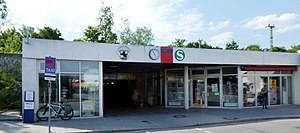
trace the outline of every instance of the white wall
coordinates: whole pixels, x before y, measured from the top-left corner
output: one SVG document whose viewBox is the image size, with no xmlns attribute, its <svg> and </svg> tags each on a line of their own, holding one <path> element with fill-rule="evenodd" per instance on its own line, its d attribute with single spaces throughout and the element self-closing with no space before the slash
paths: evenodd
<svg viewBox="0 0 300 133">
<path fill-rule="evenodd" d="M 300 58 L 299 54 L 295 53 L 270 52 L 247 51 L 231 50 L 226 50 L 206 49 L 184 48 L 174 48 L 173 53 L 178 49 L 181 49 L 185 51 L 186 57 L 187 58 L 182 61 L 178 61 L 174 58 L 174 63 L 181 63 L 202 64 L 219 64 L 238 65 L 299 65 L 300 63 Z"/>
<path fill-rule="evenodd" d="M 300 67 L 298 67 L 298 71 L 294 71 L 293 74 L 292 85 L 293 83 L 292 88 L 292 94 L 293 104 L 295 104 L 300 105 L 300 81 L 299 83 L 300 79 Z"/>
<path fill-rule="evenodd" d="M 35 108 L 34 112 L 36 112 L 38 108 L 38 87 L 37 80 L 38 82 L 37 71 L 37 67 L 36 60 L 34 59 L 22 59 L 22 105 L 22 111 L 24 114 L 23 110 L 24 106 L 24 95 L 25 91 L 34 91 L 35 93 Z"/>
</svg>

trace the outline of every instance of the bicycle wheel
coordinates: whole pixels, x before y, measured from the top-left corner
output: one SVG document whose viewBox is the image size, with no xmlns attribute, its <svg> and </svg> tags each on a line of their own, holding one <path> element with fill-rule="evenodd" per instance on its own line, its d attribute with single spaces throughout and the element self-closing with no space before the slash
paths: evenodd
<svg viewBox="0 0 300 133">
<path fill-rule="evenodd" d="M 62 108 L 59 114 L 59 116 L 60 116 L 62 120 L 69 120 L 73 117 L 74 113 L 72 107 L 69 113 L 68 113 L 63 109 Z"/>
<path fill-rule="evenodd" d="M 36 114 L 37 117 L 40 121 L 44 121 L 48 120 L 49 110 L 47 109 L 50 109 L 46 106 L 42 106 L 44 107 L 39 108 Z"/>
</svg>

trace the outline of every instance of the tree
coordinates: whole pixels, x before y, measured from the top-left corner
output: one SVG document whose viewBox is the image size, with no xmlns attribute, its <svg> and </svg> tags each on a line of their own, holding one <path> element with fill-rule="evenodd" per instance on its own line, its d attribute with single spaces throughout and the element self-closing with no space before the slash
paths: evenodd
<svg viewBox="0 0 300 133">
<path fill-rule="evenodd" d="M 21 89 L 22 81 L 21 69 L 22 63 L 22 55 L 16 54 L 1 54 L 0 57 L 0 102 L 0 110 L 5 109 L 19 109 L 21 104 L 20 101 L 21 101 L 21 97 L 22 87 Z"/>
<path fill-rule="evenodd" d="M 37 29 L 39 30 L 38 32 L 34 32 L 32 35 L 32 38 L 44 39 L 59 40 L 63 40 L 65 39 L 61 38 L 62 34 L 61 33 L 57 28 L 53 29 L 49 27 L 45 27 L 42 29 Z"/>
<path fill-rule="evenodd" d="M 238 46 L 236 41 L 232 40 L 232 41 L 227 43 L 226 46 L 226 48 L 224 49 L 229 50 L 238 50 L 239 48 L 238 49 L 239 45 Z"/>
<path fill-rule="evenodd" d="M 0 34 L 0 53 L 16 53 L 18 54 L 22 52 L 22 37 L 21 33 L 19 33 L 14 27 L 10 29 L 8 29 L 2 32 L 1 30 Z"/>
<path fill-rule="evenodd" d="M 100 34 L 99 29 L 97 27 L 89 26 L 88 26 L 86 30 L 85 28 L 84 35 L 82 38 L 76 39 L 73 41 L 84 42 L 100 42 L 99 38 L 98 38 Z"/>
<path fill-rule="evenodd" d="M 248 46 L 244 49 L 246 50 L 253 51 L 263 51 L 261 48 L 259 44 L 256 44 Z"/>
<path fill-rule="evenodd" d="M 202 48 L 202 41 L 204 40 L 200 39 L 198 41 L 194 42 L 190 42 L 185 46 L 188 48 L 200 48 L 198 47 Z"/>
<path fill-rule="evenodd" d="M 125 19 L 123 20 L 124 26 L 124 27 L 122 31 L 120 33 L 120 43 L 123 44 L 131 44 L 132 42 L 132 40 L 131 40 L 133 32 L 132 32 L 130 28 L 130 24 L 129 19 Z"/>
<path fill-rule="evenodd" d="M 112 32 L 112 28 L 114 24 L 114 20 L 113 19 L 114 15 L 111 10 L 112 10 L 112 7 L 110 6 L 105 6 L 104 3 L 99 13 L 99 17 L 100 15 L 99 19 L 98 17 L 99 23 L 97 26 L 97 28 L 99 32 L 99 39 L 101 43 L 116 43 L 117 41 L 117 34 Z"/>
<path fill-rule="evenodd" d="M 288 51 L 284 48 L 286 47 L 282 47 L 276 46 L 272 48 L 272 52 L 286 52 Z"/>
<path fill-rule="evenodd" d="M 141 45 L 145 46 L 150 45 L 154 45 L 151 43 L 154 39 L 154 35 L 152 33 L 151 29 L 148 28 L 144 26 L 145 27 L 138 27 L 134 33 L 132 34 L 131 39 L 133 45 Z"/>
<path fill-rule="evenodd" d="M 83 42 L 89 42 L 108 43 L 117 43 L 117 34 L 112 32 L 112 28 L 114 24 L 114 20 L 113 19 L 114 15 L 111 10 L 112 10 L 112 7 L 108 6 L 107 6 L 103 4 L 103 5 L 100 11 L 99 12 L 99 19 L 98 17 L 99 24 L 96 26 L 89 26 L 85 29 L 84 34 L 84 35 L 82 38 L 74 39 L 74 41 Z"/>
<path fill-rule="evenodd" d="M 0 21 L 1 19 L 0 30 L 1 28 L 4 24 L 5 24 L 8 13 L 8 12 L 5 0 L 0 0 Z"/>
<path fill-rule="evenodd" d="M 181 39 L 183 38 L 177 39 L 176 37 L 175 42 L 172 42 L 170 46 L 175 47 L 185 47 L 184 43 L 188 40 L 184 39 Z"/>
<path fill-rule="evenodd" d="M 124 19 L 123 22 L 125 26 L 121 32 L 120 33 L 120 43 L 123 44 L 140 45 L 146 46 L 150 45 L 154 45 L 151 43 L 154 39 L 154 36 L 151 29 L 144 26 L 145 27 L 139 27 L 133 32 L 130 28 L 130 26 L 129 19 Z"/>
<path fill-rule="evenodd" d="M 293 53 L 297 53 L 298 50 L 300 50 L 300 45 L 295 45 L 297 46 L 291 46 L 291 49 L 288 49 L 287 52 Z"/>
</svg>

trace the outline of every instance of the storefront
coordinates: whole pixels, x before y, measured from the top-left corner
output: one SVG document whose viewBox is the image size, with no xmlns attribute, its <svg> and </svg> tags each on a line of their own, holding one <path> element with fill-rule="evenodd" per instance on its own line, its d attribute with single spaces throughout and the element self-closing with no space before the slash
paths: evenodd
<svg viewBox="0 0 300 133">
<path fill-rule="evenodd" d="M 35 92 L 34 111 L 36 112 L 38 108 L 48 102 L 47 97 L 48 85 L 44 78 L 45 56 L 51 56 L 57 58 L 56 81 L 52 83 L 52 91 L 51 102 L 62 102 L 70 104 L 74 110 L 74 115 L 80 117 L 103 117 L 103 110 L 113 106 L 120 106 L 122 105 L 131 106 L 131 95 L 136 89 L 139 93 L 139 100 L 136 102 L 141 106 L 145 105 L 150 106 L 163 106 L 169 108 L 235 108 L 254 107 L 261 106 L 261 101 L 259 95 L 262 87 L 268 87 L 269 93 L 269 105 L 300 104 L 299 89 L 300 83 L 296 82 L 300 78 L 300 74 L 297 70 L 300 64 L 299 53 L 254 52 L 250 51 L 235 51 L 202 49 L 180 48 L 145 46 L 138 46 L 114 44 L 102 44 L 48 40 L 30 39 L 27 43 L 23 42 L 22 77 L 23 97 L 26 91 L 31 91 Z"/>
</svg>

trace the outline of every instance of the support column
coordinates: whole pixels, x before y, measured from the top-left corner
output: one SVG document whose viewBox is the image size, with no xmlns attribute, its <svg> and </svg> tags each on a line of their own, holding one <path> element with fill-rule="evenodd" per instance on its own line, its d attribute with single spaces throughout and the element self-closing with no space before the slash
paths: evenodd
<svg viewBox="0 0 300 133">
<path fill-rule="evenodd" d="M 184 103 L 184 107 L 187 111 L 189 108 L 189 91 L 187 90 L 189 90 L 188 86 L 189 88 L 188 81 L 188 66 L 184 66 L 184 97 L 185 101 L 184 99 L 185 105 Z"/>
<path fill-rule="evenodd" d="M 239 109 L 243 108 L 243 101 L 244 103 L 243 97 L 244 99 L 243 92 L 243 83 L 242 79 L 241 66 L 238 66 L 237 70 L 238 68 L 238 108 L 241 108 Z"/>
<path fill-rule="evenodd" d="M 103 98 L 103 63 L 101 62 L 99 62 L 99 94 L 100 92 L 99 97 L 99 116 L 102 117 L 103 117 L 103 105 L 104 107 Z"/>
</svg>

